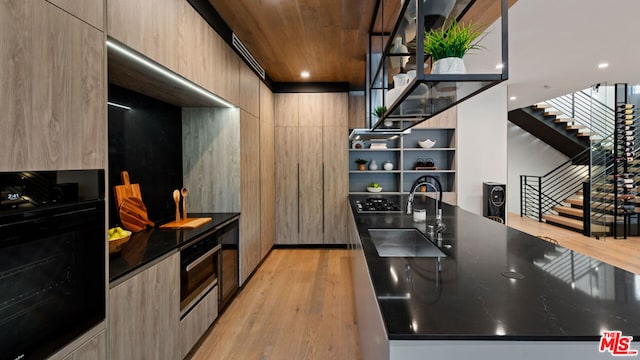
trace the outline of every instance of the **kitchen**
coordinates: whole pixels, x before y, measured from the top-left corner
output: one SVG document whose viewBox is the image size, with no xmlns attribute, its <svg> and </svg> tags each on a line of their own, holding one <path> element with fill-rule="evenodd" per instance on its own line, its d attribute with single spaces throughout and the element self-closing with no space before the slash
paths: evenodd
<svg viewBox="0 0 640 360">
<path fill-rule="evenodd" d="M 27 1 L 2 1 L 2 32 L 9 35 L 0 62 L 2 84 L 10 84 L 0 97 L 6 114 L 2 121 L 5 127 L 3 173 L 39 173 L 56 187 L 66 183 L 78 184 L 81 196 L 75 202 L 104 201 L 102 221 L 104 256 L 93 263 L 104 264 L 104 277 L 93 285 L 104 285 L 102 321 L 92 322 L 88 329 L 47 354 L 33 357 L 84 358 L 120 358 L 119 354 L 142 353 L 153 358 L 183 358 L 211 324 L 221 303 L 215 299 L 216 285 L 206 284 L 200 302 L 190 310 L 209 314 L 206 322 L 188 321 L 196 330 L 187 343 L 180 306 L 179 249 L 209 235 L 215 235 L 237 219 L 240 243 L 237 255 L 238 287 L 251 283 L 253 274 L 275 245 L 346 247 L 350 212 L 345 196 L 349 191 L 347 137 L 349 128 L 364 126 L 364 96 L 350 96 L 348 84 L 334 84 L 325 91 L 304 92 L 299 85 L 282 84 L 271 90 L 256 68 L 242 60 L 232 46 L 232 35 L 223 38 L 198 12 L 206 14 L 202 3 L 168 0 L 159 2 L 93 1 L 81 4 L 58 0 L 31 0 Z M 142 198 L 156 224 L 172 219 L 174 213 L 173 189 L 188 188 L 188 214 L 198 217 L 213 217 L 211 223 L 195 230 L 148 230 L 135 234 L 121 255 L 109 256 L 105 233 L 117 223 L 112 187 L 121 184 L 120 170 L 129 170 L 132 183 L 140 183 Z M 125 110 L 106 103 L 116 98 L 126 106 L 130 91 L 164 102 L 158 124 L 140 124 L 142 128 L 127 128 L 139 109 Z M 133 245 L 154 244 L 157 237 L 172 238 L 172 247 L 159 250 L 159 257 L 132 259 L 138 268 L 118 271 L 128 263 L 125 255 L 137 255 Z M 153 144 L 154 150 L 166 150 L 166 155 L 121 154 L 117 147 L 119 138 L 129 147 L 145 145 L 144 141 L 162 140 L 162 134 L 170 143 Z M 179 119 L 165 125 L 182 127 L 157 135 L 162 115 Z M 459 157 L 458 198 L 464 204 L 464 165 Z M 139 295 L 140 308 L 132 309 L 118 299 Z M 135 341 L 122 334 L 141 334 L 152 341 Z M 24 196 L 19 184 L 6 197 Z M 210 269 L 221 269 L 215 257 L 209 257 Z M 216 278 L 223 287 L 225 269 Z M 165 306 L 170 310 L 159 316 L 157 308 Z M 149 301 L 171 297 L 169 303 Z M 152 189 L 152 185 L 165 182 L 162 189 Z M 55 200 L 65 200 L 64 188 Z M 156 69 L 169 69 L 172 77 Z M 151 60 L 151 67 L 138 59 Z M 176 73 L 183 81 L 173 82 Z M 300 172 L 295 179 L 285 176 Z M 460 130 L 458 142 L 466 135 Z M 81 189 L 102 188 L 93 192 Z"/>
</svg>

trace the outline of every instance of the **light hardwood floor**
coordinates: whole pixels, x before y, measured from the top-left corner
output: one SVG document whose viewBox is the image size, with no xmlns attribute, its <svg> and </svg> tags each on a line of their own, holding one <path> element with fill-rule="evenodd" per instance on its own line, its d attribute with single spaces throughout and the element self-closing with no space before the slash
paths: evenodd
<svg viewBox="0 0 640 360">
<path fill-rule="evenodd" d="M 244 360 L 261 359 L 358 359 L 359 355 L 352 289 L 351 270 L 347 250 L 337 249 L 304 249 L 286 250 L 276 249 L 271 252 L 241 292 L 217 321 L 193 355 L 193 359 L 240 359 Z"/>
<path fill-rule="evenodd" d="M 613 239 L 613 237 L 609 237 L 598 239 L 587 237 L 577 232 L 544 223 L 525 217 L 521 217 L 517 214 L 513 213 L 509 213 L 508 222 L 508 226 L 539 237 L 556 240 L 562 246 L 580 253 L 587 255 L 604 262 L 640 275 L 640 241 L 640 237 L 629 237 L 626 239 Z"/>
</svg>

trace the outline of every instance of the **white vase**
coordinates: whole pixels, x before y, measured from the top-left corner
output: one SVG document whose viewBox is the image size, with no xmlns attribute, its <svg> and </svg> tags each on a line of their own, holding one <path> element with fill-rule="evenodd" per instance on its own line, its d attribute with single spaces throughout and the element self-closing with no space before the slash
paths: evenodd
<svg viewBox="0 0 640 360">
<path fill-rule="evenodd" d="M 405 66 L 409 60 L 409 56 L 391 56 L 390 59 L 391 67 L 396 69 Z M 402 42 L 402 38 L 397 36 L 394 40 L 394 44 L 389 52 L 393 54 L 396 53 L 408 53 L 408 49 Z"/>
<path fill-rule="evenodd" d="M 433 63 L 432 74 L 465 74 L 466 72 L 464 62 L 462 58 L 453 57 L 449 57 L 438 60 Z"/>
<path fill-rule="evenodd" d="M 393 164 L 389 161 L 388 161 L 383 164 L 384 171 L 385 170 L 389 171 L 393 170 Z"/>
<path fill-rule="evenodd" d="M 377 170 L 378 168 L 378 166 L 375 160 L 372 160 L 369 165 L 369 170 Z"/>
</svg>

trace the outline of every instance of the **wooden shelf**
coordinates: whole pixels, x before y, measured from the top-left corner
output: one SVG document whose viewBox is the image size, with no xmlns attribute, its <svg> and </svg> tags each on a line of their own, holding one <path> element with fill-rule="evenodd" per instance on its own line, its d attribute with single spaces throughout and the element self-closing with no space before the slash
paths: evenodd
<svg viewBox="0 0 640 360">
<path fill-rule="evenodd" d="M 402 150 L 406 152 L 417 151 L 456 151 L 456 148 L 406 148 Z"/>
</svg>

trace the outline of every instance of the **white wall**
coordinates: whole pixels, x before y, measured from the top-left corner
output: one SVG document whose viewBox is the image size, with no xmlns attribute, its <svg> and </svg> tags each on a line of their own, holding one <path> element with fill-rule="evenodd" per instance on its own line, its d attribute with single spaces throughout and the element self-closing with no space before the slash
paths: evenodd
<svg viewBox="0 0 640 360">
<path fill-rule="evenodd" d="M 519 214 L 520 210 L 520 175 L 528 175 L 541 176 L 568 160 L 568 157 L 556 150 L 528 132 L 514 124 L 509 122 L 507 128 L 508 139 L 507 143 L 508 163 L 507 161 L 508 171 L 507 202 L 507 211 L 514 213 Z"/>
<path fill-rule="evenodd" d="M 482 182 L 489 182 L 507 183 L 507 86 L 500 84 L 458 105 L 457 143 L 458 171 L 458 205 L 462 208 L 482 216 Z"/>
</svg>

